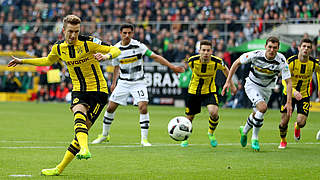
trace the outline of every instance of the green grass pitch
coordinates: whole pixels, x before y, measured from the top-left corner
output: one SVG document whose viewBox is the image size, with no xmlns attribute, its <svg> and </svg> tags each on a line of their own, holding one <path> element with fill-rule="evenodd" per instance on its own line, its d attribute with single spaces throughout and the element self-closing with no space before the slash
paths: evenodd
<svg viewBox="0 0 320 180">
<path fill-rule="evenodd" d="M 42 103 L 0 103 L 0 155 L 0 179 L 21 179 L 16 176 L 20 175 L 28 179 L 143 179 L 151 180 L 156 179 L 188 179 L 192 180 L 205 179 L 320 179 L 320 142 L 315 139 L 316 134 L 320 128 L 320 113 L 311 112 L 306 127 L 302 129 L 302 138 L 300 142 L 296 143 L 293 138 L 293 125 L 296 115 L 296 111 L 289 124 L 288 135 L 288 149 L 278 150 L 279 140 L 279 133 L 278 126 L 280 118 L 279 110 L 269 110 L 265 116 L 264 125 L 260 132 L 261 152 L 252 152 L 249 137 L 248 147 L 242 148 L 239 142 L 239 126 L 244 124 L 251 109 L 219 109 L 220 122 L 215 133 L 219 144 L 216 148 L 210 147 L 207 135 L 208 121 L 208 112 L 204 107 L 201 114 L 197 115 L 193 123 L 193 133 L 190 139 L 190 147 L 183 148 L 168 136 L 167 125 L 170 119 L 176 116 L 184 115 L 184 108 L 178 108 L 166 106 L 149 106 L 149 110 L 151 123 L 149 137 L 149 141 L 154 145 L 150 147 L 140 147 L 139 113 L 135 106 L 119 107 L 111 131 L 111 140 L 108 144 L 88 145 L 93 156 L 90 160 L 74 160 L 59 177 L 40 177 L 40 169 L 54 167 L 59 163 L 74 135 L 73 130 L 73 117 L 68 104 Z M 95 139 L 102 129 L 102 114 L 89 133 L 89 142 Z"/>
</svg>

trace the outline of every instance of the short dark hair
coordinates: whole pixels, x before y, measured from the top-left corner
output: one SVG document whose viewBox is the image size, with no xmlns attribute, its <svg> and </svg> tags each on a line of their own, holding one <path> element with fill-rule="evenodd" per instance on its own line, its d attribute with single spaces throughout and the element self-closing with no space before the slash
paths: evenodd
<svg viewBox="0 0 320 180">
<path fill-rule="evenodd" d="M 278 48 L 280 46 L 280 42 L 278 38 L 274 36 L 269 36 L 271 37 L 267 38 L 266 42 L 266 46 L 269 42 L 275 43 L 278 43 Z"/>
<path fill-rule="evenodd" d="M 308 38 L 303 38 L 300 42 L 299 46 L 301 46 L 303 42 L 304 43 L 310 43 L 312 47 L 312 40 L 311 40 Z"/>
<path fill-rule="evenodd" d="M 200 49 L 202 45 L 207 45 L 211 47 L 212 49 L 212 45 L 211 41 L 207 40 L 201 40 L 200 43 Z"/>
<path fill-rule="evenodd" d="M 130 28 L 133 32 L 134 30 L 134 25 L 133 24 L 125 23 L 127 24 L 122 24 L 120 27 L 120 32 L 125 28 Z"/>
</svg>

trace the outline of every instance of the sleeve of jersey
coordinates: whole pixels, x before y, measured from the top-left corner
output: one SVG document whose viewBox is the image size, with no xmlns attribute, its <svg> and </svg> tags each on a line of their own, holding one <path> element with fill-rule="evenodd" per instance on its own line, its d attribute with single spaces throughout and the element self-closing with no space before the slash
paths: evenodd
<svg viewBox="0 0 320 180">
<path fill-rule="evenodd" d="M 317 80 L 318 86 L 318 91 L 320 91 L 320 87 L 319 89 L 320 85 L 320 64 L 318 60 L 317 62 L 319 63 L 316 64 L 316 68 L 315 68 Z"/>
<path fill-rule="evenodd" d="M 286 63 L 284 63 L 281 69 L 281 73 L 282 77 L 283 80 L 287 79 L 291 77 L 290 68 L 289 70 L 289 65 Z"/>
<path fill-rule="evenodd" d="M 192 63 L 192 61 L 190 61 L 190 57 L 187 62 L 188 62 L 188 66 L 189 66 L 191 70 L 193 70 Z"/>
<path fill-rule="evenodd" d="M 224 59 L 220 59 L 219 57 L 220 62 L 217 64 L 217 69 L 221 70 L 225 70 L 226 68 L 225 64 L 223 60 Z"/>
<path fill-rule="evenodd" d="M 153 52 L 150 50 L 148 48 L 145 44 L 139 42 L 139 44 L 142 54 L 143 54 L 149 57 L 151 56 Z"/>
<path fill-rule="evenodd" d="M 22 60 L 23 65 L 24 64 L 28 64 L 38 66 L 48 66 L 53 64 L 59 60 L 59 56 L 57 54 L 57 45 L 55 45 L 53 46 L 51 51 L 47 57 L 38 58 L 26 59 Z"/>
<path fill-rule="evenodd" d="M 239 58 L 240 58 L 240 63 L 242 64 L 246 64 L 250 62 L 252 62 L 252 57 L 253 59 L 254 55 L 252 52 L 250 52 L 242 54 Z"/>
<path fill-rule="evenodd" d="M 89 49 L 90 49 L 96 52 L 103 53 L 110 53 L 112 57 L 113 58 L 114 58 L 120 55 L 121 52 L 120 49 L 114 46 L 105 45 L 101 45 L 94 42 L 90 43 L 90 45 Z"/>
</svg>

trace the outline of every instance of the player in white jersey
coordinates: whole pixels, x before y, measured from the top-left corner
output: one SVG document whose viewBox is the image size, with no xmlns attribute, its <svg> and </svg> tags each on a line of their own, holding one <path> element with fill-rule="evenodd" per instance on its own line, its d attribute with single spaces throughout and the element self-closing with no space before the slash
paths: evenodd
<svg viewBox="0 0 320 180">
<path fill-rule="evenodd" d="M 275 85 L 277 79 L 277 75 L 281 72 L 282 78 L 286 82 L 287 86 L 287 94 L 291 97 L 287 97 L 287 102 L 284 108 L 287 109 L 287 114 L 291 117 L 292 109 L 291 103 L 292 87 L 291 76 L 289 68 L 285 58 L 281 53 L 278 53 L 280 43 L 278 38 L 271 36 L 266 41 L 265 50 L 259 50 L 245 53 L 238 58 L 233 64 L 231 68 L 225 84 L 222 91 L 222 95 L 224 95 L 226 89 L 230 87 L 231 78 L 241 64 L 251 63 L 251 69 L 249 75 L 246 79 L 245 87 L 245 91 L 248 97 L 251 101 L 253 105 L 253 113 L 250 114 L 245 125 L 240 127 L 241 140 L 240 141 L 242 146 L 245 147 L 247 144 L 247 135 L 249 131 L 253 128 L 252 139 L 251 138 L 252 147 L 255 151 L 259 151 L 260 149 L 258 138 L 259 131 L 263 124 L 263 117 L 267 110 L 267 104 L 272 93 L 272 89 Z"/>
<path fill-rule="evenodd" d="M 118 105 L 126 105 L 128 96 L 131 94 L 134 100 L 134 104 L 137 104 L 140 112 L 141 142 L 142 146 L 151 146 L 147 139 L 149 126 L 149 114 L 147 109 L 148 101 L 148 97 L 147 86 L 144 80 L 143 59 L 145 55 L 170 68 L 173 72 L 178 73 L 184 72 L 184 68 L 172 64 L 165 59 L 150 50 L 142 43 L 132 38 L 134 34 L 134 26 L 131 24 L 123 24 L 120 28 L 121 41 L 114 45 L 121 50 L 121 54 L 117 58 L 113 60 L 113 64 L 115 67 L 113 81 L 111 88 L 112 93 L 110 97 L 107 109 L 104 116 L 103 125 L 103 132 L 91 143 L 95 144 L 110 140 L 110 134 L 109 136 L 110 127 L 114 119 L 115 110 L 117 109 Z M 120 77 L 116 86 L 116 82 L 120 72 Z"/>
</svg>

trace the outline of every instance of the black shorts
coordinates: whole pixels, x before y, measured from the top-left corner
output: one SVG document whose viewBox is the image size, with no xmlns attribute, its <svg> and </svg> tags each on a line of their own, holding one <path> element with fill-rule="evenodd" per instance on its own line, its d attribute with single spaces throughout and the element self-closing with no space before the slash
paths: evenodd
<svg viewBox="0 0 320 180">
<path fill-rule="evenodd" d="M 212 93 L 201 95 L 188 94 L 190 93 L 187 94 L 186 103 L 186 107 L 185 114 L 188 115 L 193 115 L 197 114 L 201 112 L 201 105 L 205 105 L 206 106 L 211 104 L 213 105 L 217 105 L 218 107 L 218 100 L 217 93 Z"/>
<path fill-rule="evenodd" d="M 292 98 L 292 109 L 293 111 L 296 105 L 297 108 L 297 113 L 299 114 L 303 114 L 307 116 L 308 116 L 309 112 L 310 102 L 310 97 L 306 97 L 304 98 L 303 98 L 299 101 L 294 98 Z M 284 105 L 285 105 L 287 100 L 287 96 L 283 94 L 282 93 L 281 105 L 280 112 L 283 113 L 287 112 L 287 110 L 285 109 L 283 109 Z"/>
<path fill-rule="evenodd" d="M 89 109 L 87 113 L 88 119 L 94 124 L 95 121 L 99 116 L 101 112 L 107 103 L 108 101 L 108 94 L 103 92 L 83 92 L 73 91 L 72 94 L 71 110 L 75 105 L 80 104 L 82 104 L 88 107 Z"/>
</svg>

